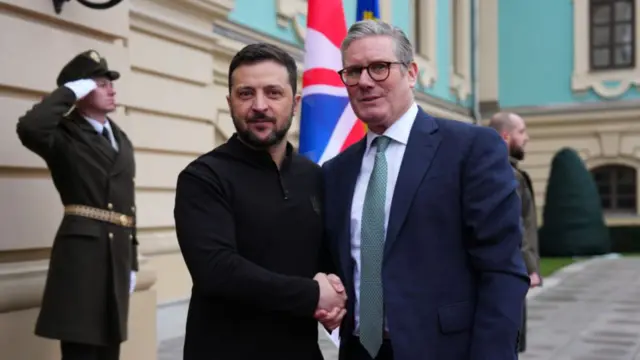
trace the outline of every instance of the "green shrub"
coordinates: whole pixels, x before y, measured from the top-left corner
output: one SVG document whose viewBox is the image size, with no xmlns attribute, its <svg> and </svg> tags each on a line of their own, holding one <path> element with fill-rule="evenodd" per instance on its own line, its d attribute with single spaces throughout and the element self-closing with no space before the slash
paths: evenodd
<svg viewBox="0 0 640 360">
<path fill-rule="evenodd" d="M 573 149 L 563 148 L 553 157 L 546 193 L 546 199 L 543 211 L 543 225 L 539 231 L 540 256 L 588 256 L 605 254 L 610 252 L 611 248 L 609 231 L 605 224 L 600 199 L 597 188 L 592 176 L 577 153 Z"/>
</svg>

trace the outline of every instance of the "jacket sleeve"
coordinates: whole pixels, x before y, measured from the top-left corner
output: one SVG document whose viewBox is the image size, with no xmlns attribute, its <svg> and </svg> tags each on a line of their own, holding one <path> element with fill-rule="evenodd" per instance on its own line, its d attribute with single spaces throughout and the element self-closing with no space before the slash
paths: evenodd
<svg viewBox="0 0 640 360">
<path fill-rule="evenodd" d="M 72 90 L 64 86 L 62 86 L 43 98 L 41 102 L 37 103 L 20 118 L 17 125 L 17 134 L 22 144 L 27 148 L 46 160 L 50 157 L 54 144 L 56 140 L 58 123 L 63 119 L 65 114 L 71 110 L 76 100 L 76 96 Z"/>
<path fill-rule="evenodd" d="M 321 210 L 323 225 L 324 223 L 323 230 L 322 242 L 320 250 L 319 268 L 318 271 L 327 274 L 332 274 L 339 275 L 337 265 L 333 256 L 331 245 L 331 240 L 326 223 L 326 201 L 324 181 L 324 174 L 323 176 L 324 169 L 321 169 L 321 173 L 318 192 L 319 194 L 318 198 L 321 203 Z"/>
<path fill-rule="evenodd" d="M 193 163 L 180 173 L 177 184 L 174 214 L 178 242 L 193 282 L 194 289 L 206 296 L 221 298 L 229 301 L 242 303 L 269 311 L 280 311 L 303 317 L 312 317 L 317 307 L 319 296 L 319 286 L 314 279 L 283 275 L 268 270 L 252 262 L 238 254 L 235 238 L 235 225 L 229 197 L 216 174 L 206 165 Z"/>
<path fill-rule="evenodd" d="M 478 275 L 477 301 L 473 323 L 470 353 L 472 360 L 513 360 L 516 356 L 518 333 L 522 320 L 522 311 L 529 286 L 529 279 L 520 250 L 522 237 L 522 233 L 520 221 L 521 203 L 516 191 L 518 185 L 509 162 L 506 147 L 496 131 L 490 128 L 478 127 L 471 142 L 470 149 L 465 161 L 462 178 L 463 186 L 463 216 L 466 227 L 473 235 L 473 241 L 467 246 L 472 267 Z"/>
</svg>

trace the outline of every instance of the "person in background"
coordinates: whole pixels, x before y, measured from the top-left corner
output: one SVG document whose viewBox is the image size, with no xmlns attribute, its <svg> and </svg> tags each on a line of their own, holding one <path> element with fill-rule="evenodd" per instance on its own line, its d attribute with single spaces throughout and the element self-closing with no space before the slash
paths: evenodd
<svg viewBox="0 0 640 360">
<path fill-rule="evenodd" d="M 522 235 L 519 216 L 520 204 L 516 191 L 517 185 L 501 139 L 493 130 L 457 121 L 432 117 L 415 103 L 414 90 L 419 70 L 415 61 L 413 47 L 402 30 L 383 21 L 365 20 L 352 24 L 341 46 L 343 69 L 338 72 L 346 86 L 351 105 L 358 118 L 369 126 L 364 138 L 323 164 L 325 203 L 325 228 L 348 296 L 347 313 L 340 327 L 340 360 L 434 359 L 441 360 L 513 360 L 517 358 L 516 348 L 522 308 L 530 282 L 519 250 Z"/>
<path fill-rule="evenodd" d="M 236 131 L 227 142 L 191 162 L 178 176 L 174 212 L 178 242 L 193 282 L 187 321 L 183 360 L 253 360 L 263 358 L 283 360 L 323 359 L 318 343 L 318 319 L 330 331 L 336 328 L 344 315 L 345 292 L 340 279 L 332 274 L 334 267 L 324 240 L 321 170 L 318 165 L 296 153 L 286 137 L 300 100 L 297 90 L 297 71 L 295 60 L 285 51 L 273 45 L 260 43 L 246 46 L 234 56 L 229 67 L 229 93 L 227 101 Z"/>
<path fill-rule="evenodd" d="M 538 230 L 537 215 L 532 182 L 527 172 L 520 168 L 517 164 L 525 158 L 525 147 L 529 139 L 524 119 L 517 114 L 505 112 L 500 112 L 493 115 L 490 121 L 489 126 L 495 129 L 504 140 L 508 149 L 510 162 L 519 185 L 518 192 L 522 204 L 521 213 L 522 223 L 524 227 L 521 251 L 529 274 L 531 287 L 542 286 L 542 280 L 539 271 Z M 520 331 L 519 344 L 519 352 L 524 352 L 526 348 L 526 319 L 526 303 L 523 309 L 523 323 Z"/>
<path fill-rule="evenodd" d="M 41 308 L 34 333 L 42 337 L 60 340 L 63 360 L 118 360 L 120 355 L 120 344 L 126 341 L 130 294 L 135 286 L 138 257 L 135 218 L 135 166 L 133 145 L 125 133 L 108 115 L 116 109 L 114 83 L 121 75 L 117 72 L 109 69 L 106 59 L 93 50 L 87 50 L 74 57 L 61 71 L 57 79 L 57 88 L 29 110 L 18 120 L 17 133 L 22 144 L 45 161 L 64 206 L 64 215 L 54 240 Z"/>
</svg>

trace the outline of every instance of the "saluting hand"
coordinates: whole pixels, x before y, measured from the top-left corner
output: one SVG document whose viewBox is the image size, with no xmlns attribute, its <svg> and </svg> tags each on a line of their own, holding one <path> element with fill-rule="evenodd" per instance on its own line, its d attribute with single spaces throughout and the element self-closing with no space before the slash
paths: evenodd
<svg viewBox="0 0 640 360">
<path fill-rule="evenodd" d="M 76 100 L 80 100 L 97 88 L 97 83 L 92 79 L 81 79 L 66 83 L 64 86 L 72 90 L 76 96 Z"/>
</svg>

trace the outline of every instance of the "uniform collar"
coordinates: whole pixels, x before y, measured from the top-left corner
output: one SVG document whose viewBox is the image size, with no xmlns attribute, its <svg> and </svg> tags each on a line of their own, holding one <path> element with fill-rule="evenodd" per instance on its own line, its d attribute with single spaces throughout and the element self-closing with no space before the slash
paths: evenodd
<svg viewBox="0 0 640 360">
<path fill-rule="evenodd" d="M 113 130 L 108 119 L 104 122 L 104 124 L 94 119 L 84 116 L 83 117 L 84 119 L 89 122 L 99 135 L 100 134 L 101 134 L 104 128 L 107 128 L 109 132 L 113 134 Z"/>
</svg>

